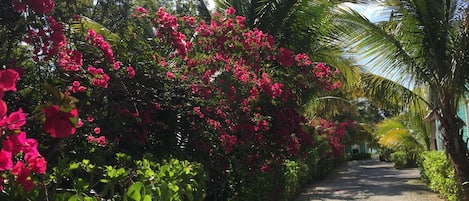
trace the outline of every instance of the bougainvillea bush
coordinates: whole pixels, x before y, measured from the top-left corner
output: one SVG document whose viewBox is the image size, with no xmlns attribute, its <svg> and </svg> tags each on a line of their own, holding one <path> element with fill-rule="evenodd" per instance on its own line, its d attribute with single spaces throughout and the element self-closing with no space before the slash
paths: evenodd
<svg viewBox="0 0 469 201">
<path fill-rule="evenodd" d="M 272 36 L 257 29 L 247 29 L 244 24 L 245 17 L 235 15 L 235 10 L 231 8 L 222 14 L 215 14 L 210 22 L 201 21 L 192 16 L 174 16 L 162 9 L 151 11 L 136 5 L 127 17 L 121 34 L 113 33 L 89 18 L 76 7 L 85 5 L 67 1 L 57 4 L 50 0 L 14 0 L 1 3 L 8 23 L 3 23 L 0 32 L 11 40 L 1 44 L 0 99 L 1 134 L 0 169 L 1 197 L 36 200 L 109 199 L 203 200 L 260 200 L 283 193 L 284 180 L 280 177 L 286 159 L 306 158 L 319 139 L 331 148 L 320 149 L 328 156 L 341 155 L 343 151 L 341 143 L 347 124 L 333 123 L 321 119 L 317 125 L 297 111 L 303 97 L 339 88 L 341 83 L 334 78 L 339 72 L 326 64 L 311 62 L 306 54 L 297 54 L 276 44 Z M 263 195 L 245 187 L 254 184 L 266 191 Z"/>
</svg>

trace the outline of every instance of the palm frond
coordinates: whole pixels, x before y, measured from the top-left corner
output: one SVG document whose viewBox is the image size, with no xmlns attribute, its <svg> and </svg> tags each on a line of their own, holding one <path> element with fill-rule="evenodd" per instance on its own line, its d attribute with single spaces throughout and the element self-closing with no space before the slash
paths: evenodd
<svg viewBox="0 0 469 201">
<path fill-rule="evenodd" d="M 236 10 L 236 15 L 244 16 L 246 19 L 245 23 L 247 27 L 253 28 L 255 23 L 258 19 L 259 15 L 256 11 L 260 5 L 260 4 L 259 0 L 215 0 L 216 5 L 217 5 L 216 9 L 218 12 L 222 12 L 227 9 L 227 8 L 232 7 Z"/>
<path fill-rule="evenodd" d="M 425 148 L 429 151 L 431 144 L 430 134 L 431 136 L 430 124 L 423 120 L 428 112 L 428 106 L 419 102 L 415 103 L 410 105 L 408 112 L 406 112 L 404 116 L 409 126 L 413 131 L 414 136 L 420 144 L 425 145 Z M 426 96 L 428 93 L 428 88 L 417 88 L 412 91 L 421 96 Z"/>
<path fill-rule="evenodd" d="M 375 71 L 381 74 L 386 74 L 395 79 L 404 81 L 407 78 L 403 76 L 407 72 L 407 68 L 416 65 L 415 60 L 404 47 L 403 44 L 392 35 L 385 30 L 385 24 L 374 24 L 365 17 L 356 11 L 348 8 L 339 8 L 336 23 L 335 33 L 343 46 L 355 52 L 360 54 L 362 59 L 368 59 L 367 64 L 374 67 Z"/>
<path fill-rule="evenodd" d="M 303 105 L 302 112 L 304 114 L 309 118 L 326 117 L 337 119 L 355 119 L 357 115 L 357 109 L 355 103 L 347 99 L 337 96 L 324 96 L 312 100 L 307 102 Z"/>
<path fill-rule="evenodd" d="M 393 149 L 410 150 L 421 149 L 422 146 L 411 132 L 402 122 L 397 119 L 400 117 L 394 117 L 396 118 L 387 119 L 377 125 L 377 128 L 374 134 L 378 139 L 378 143 L 387 148 Z"/>
<path fill-rule="evenodd" d="M 399 128 L 394 128 L 385 133 L 381 138 L 380 136 L 378 143 L 381 144 L 381 145 L 391 149 L 396 148 L 402 145 L 404 136 L 409 135 L 409 131 L 407 129 Z"/>
<path fill-rule="evenodd" d="M 363 73 L 360 81 L 362 86 L 364 87 L 364 91 L 365 97 L 368 97 L 372 102 L 380 107 L 392 110 L 396 110 L 398 111 L 403 109 L 410 104 L 420 104 L 424 103 L 430 105 L 430 103 L 425 100 L 424 96 L 421 96 L 408 88 L 398 83 L 378 75 L 373 74 L 369 73 Z"/>
<path fill-rule="evenodd" d="M 360 65 L 355 65 L 353 60 L 344 56 L 344 52 L 340 50 L 333 46 L 324 46 L 317 49 L 317 53 L 312 55 L 312 60 L 316 61 L 320 61 L 336 68 L 340 70 L 340 80 L 345 84 L 344 86 L 348 91 L 356 92 L 357 86 L 355 84 L 359 82 L 361 75 L 362 69 Z M 357 98 L 356 96 L 352 98 Z"/>
<path fill-rule="evenodd" d="M 85 34 L 89 31 L 88 30 L 92 29 L 97 33 L 102 35 L 107 41 L 112 42 L 110 43 L 114 45 L 117 44 L 120 40 L 120 36 L 115 33 L 112 32 L 107 28 L 103 25 L 85 16 L 82 16 L 79 22 L 77 23 L 72 24 L 71 27 L 72 32 L 80 33 Z"/>
<path fill-rule="evenodd" d="M 290 16 L 291 16 L 295 9 L 300 8 L 296 5 L 301 1 L 299 0 L 260 0 L 260 6 L 256 10 L 257 16 L 258 14 L 259 20 L 254 25 L 262 30 L 266 31 L 275 36 L 283 27 L 287 21 Z"/>
<path fill-rule="evenodd" d="M 207 4 L 203 1 L 205 0 L 198 0 L 197 8 L 199 17 L 205 21 L 207 23 L 209 23 L 211 18 L 211 15 L 209 10 L 208 9 Z"/>
<path fill-rule="evenodd" d="M 386 119 L 376 125 L 375 136 L 379 137 L 383 136 L 390 131 L 394 129 L 405 129 L 405 126 L 400 121 L 390 118 L 392 119 Z"/>
</svg>

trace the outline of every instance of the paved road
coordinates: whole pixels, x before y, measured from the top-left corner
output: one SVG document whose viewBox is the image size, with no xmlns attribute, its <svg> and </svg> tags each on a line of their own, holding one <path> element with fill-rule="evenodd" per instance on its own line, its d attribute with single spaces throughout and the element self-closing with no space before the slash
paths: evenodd
<svg viewBox="0 0 469 201">
<path fill-rule="evenodd" d="M 419 171 L 416 168 L 410 169 L 397 170 L 393 168 L 392 163 L 381 162 L 377 160 L 366 160 L 362 161 L 351 161 L 345 166 L 339 169 L 328 178 L 321 182 L 312 185 L 306 188 L 304 192 L 295 201 L 341 201 L 345 200 L 364 201 L 442 201 L 443 199 L 439 198 L 437 194 L 430 191 L 420 179 Z"/>
</svg>

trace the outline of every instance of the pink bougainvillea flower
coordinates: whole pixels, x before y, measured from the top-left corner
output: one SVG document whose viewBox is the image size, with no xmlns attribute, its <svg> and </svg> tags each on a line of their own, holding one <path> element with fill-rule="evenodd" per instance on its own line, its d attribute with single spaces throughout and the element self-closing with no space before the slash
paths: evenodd
<svg viewBox="0 0 469 201">
<path fill-rule="evenodd" d="M 175 77 L 174 73 L 173 73 L 169 71 L 167 71 L 166 74 L 167 77 L 171 79 L 174 79 Z"/>
<path fill-rule="evenodd" d="M 13 7 L 16 11 L 20 12 L 24 12 L 26 11 L 26 7 L 29 3 L 30 8 L 35 12 L 37 13 L 46 14 L 50 13 L 55 6 L 54 2 L 51 0 L 38 0 L 22 1 L 14 0 L 13 3 Z"/>
<path fill-rule="evenodd" d="M 18 161 L 12 169 L 11 172 L 12 174 L 16 175 L 15 181 L 21 184 L 26 191 L 29 191 L 33 189 L 35 185 L 34 183 L 29 176 L 31 175 L 31 171 L 30 167 L 26 166 L 25 164 L 20 161 Z"/>
<path fill-rule="evenodd" d="M 18 0 L 14 0 L 13 3 L 13 9 L 18 12 L 25 12 L 26 10 L 26 4 L 23 2 L 19 2 Z"/>
<path fill-rule="evenodd" d="M 54 138 L 64 138 L 74 134 L 76 132 L 76 128 L 74 127 L 70 121 L 70 118 L 75 118 L 79 115 L 77 109 L 73 109 L 72 111 L 68 112 L 64 112 L 60 110 L 59 106 L 55 105 L 54 105 L 44 108 L 43 109 L 43 113 L 44 112 L 46 116 L 46 120 L 43 126 L 43 129 Z"/>
<path fill-rule="evenodd" d="M 120 68 L 120 63 L 121 62 L 118 61 L 114 62 L 113 67 L 114 70 L 119 70 Z"/>
<path fill-rule="evenodd" d="M 37 13 L 47 14 L 51 12 L 55 5 L 53 1 L 51 0 L 31 0 L 29 1 L 28 1 L 32 10 Z"/>
<path fill-rule="evenodd" d="M 236 23 L 242 28 L 246 27 L 245 26 L 245 22 L 246 18 L 243 16 L 236 16 Z"/>
<path fill-rule="evenodd" d="M 286 67 L 289 67 L 295 64 L 294 52 L 288 49 L 284 48 L 280 47 L 282 48 L 279 48 L 279 52 L 278 59 L 279 64 Z"/>
<path fill-rule="evenodd" d="M 308 66 L 312 64 L 312 63 L 309 58 L 308 55 L 304 54 L 297 54 L 295 57 L 296 62 L 297 60 L 297 65 L 300 66 Z"/>
<path fill-rule="evenodd" d="M 4 150 L 12 152 L 13 155 L 15 155 L 23 151 L 24 145 L 26 142 L 26 134 L 25 132 L 21 132 L 17 134 L 8 135 L 6 139 L 7 140 L 2 141 L 3 148 Z"/>
<path fill-rule="evenodd" d="M 136 73 L 135 72 L 134 68 L 132 66 L 128 66 L 127 69 L 128 74 L 129 72 L 129 78 L 134 78 Z"/>
<path fill-rule="evenodd" d="M 22 145 L 22 151 L 25 153 L 34 154 L 32 155 L 38 156 L 40 155 L 39 151 L 37 149 L 38 143 L 35 139 L 31 138 L 27 138 L 23 144 Z"/>
<path fill-rule="evenodd" d="M 59 67 L 66 71 L 78 71 L 81 67 L 83 64 L 83 58 L 82 53 L 76 50 L 64 49 L 63 50 L 59 52 L 57 60 L 58 62 Z"/>
<path fill-rule="evenodd" d="M 2 99 L 0 99 L 0 118 L 3 118 L 7 113 L 7 107 L 6 102 Z"/>
<path fill-rule="evenodd" d="M 229 8 L 225 10 L 225 14 L 227 15 L 231 15 L 235 14 L 235 9 L 233 7 L 229 7 Z"/>
<path fill-rule="evenodd" d="M 33 172 L 40 174 L 44 174 L 47 168 L 47 163 L 44 158 L 44 157 L 38 154 L 28 153 L 26 154 L 25 155 L 25 159 L 28 163 L 29 166 Z"/>
<path fill-rule="evenodd" d="M 103 146 L 106 145 L 106 141 L 105 136 L 101 136 L 97 138 L 95 138 L 95 142 Z"/>
<path fill-rule="evenodd" d="M 13 166 L 12 170 L 11 168 L 11 173 L 19 177 L 20 175 L 23 171 L 25 169 L 24 164 L 23 162 L 19 161 Z M 28 175 L 29 177 L 29 174 Z"/>
<path fill-rule="evenodd" d="M 79 14 L 75 14 L 73 17 L 74 22 L 75 21 L 79 21 L 81 19 L 81 15 Z"/>
<path fill-rule="evenodd" d="M 161 108 L 161 104 L 160 103 L 156 103 L 155 105 L 155 109 L 158 110 L 162 109 Z"/>
<path fill-rule="evenodd" d="M 8 151 L 2 150 L 0 152 L 0 171 L 11 170 L 13 168 L 12 153 Z"/>
<path fill-rule="evenodd" d="M 148 14 L 148 10 L 141 6 L 139 6 L 135 8 L 133 15 L 135 17 L 144 17 Z"/>
<path fill-rule="evenodd" d="M 78 81 L 74 81 L 72 84 L 72 86 L 69 86 L 69 90 L 73 92 L 74 93 L 81 92 L 85 92 L 87 88 L 85 86 L 81 86 L 81 83 Z"/>
<path fill-rule="evenodd" d="M 79 117 L 77 124 L 77 126 L 75 127 L 79 128 L 83 126 L 83 124 L 84 124 L 82 119 L 80 118 Z"/>
<path fill-rule="evenodd" d="M 23 112 L 21 108 L 19 110 L 10 114 L 9 117 L 5 118 L 0 121 L 0 126 L 2 127 L 6 127 L 11 130 L 17 130 L 21 128 L 26 122 L 26 114 L 24 113 Z"/>
<path fill-rule="evenodd" d="M 3 91 L 7 91 L 11 90 L 12 91 L 16 91 L 16 83 L 19 78 L 19 74 L 15 70 L 9 69 L 5 69 L 7 70 L 1 70 L 0 73 L 0 90 Z"/>
<path fill-rule="evenodd" d="M 107 88 L 108 86 L 108 82 L 110 79 L 110 77 L 106 74 L 102 68 L 96 68 L 92 66 L 90 66 L 87 68 L 88 74 L 89 72 L 92 76 L 93 74 L 92 85 L 95 86 L 101 87 L 103 88 Z"/>
<path fill-rule="evenodd" d="M 88 143 L 91 143 L 95 141 L 95 137 L 91 135 L 90 134 L 87 138 Z"/>
<path fill-rule="evenodd" d="M 107 59 L 110 64 L 114 64 L 115 62 L 114 56 L 111 47 L 107 41 L 105 41 L 102 35 L 98 34 L 92 29 L 91 28 L 88 32 L 88 33 L 86 36 L 86 40 L 90 40 L 92 43 L 94 45 L 99 48 Z"/>
<path fill-rule="evenodd" d="M 237 141 L 238 140 L 236 136 L 234 136 L 226 134 L 222 134 L 220 137 L 220 140 L 222 145 L 225 149 L 226 154 L 227 153 L 230 153 L 233 149 L 233 148 Z"/>
<path fill-rule="evenodd" d="M 274 98 L 280 97 L 281 93 L 282 95 L 283 89 L 282 91 L 283 84 L 275 83 L 271 86 L 272 96 Z"/>
</svg>

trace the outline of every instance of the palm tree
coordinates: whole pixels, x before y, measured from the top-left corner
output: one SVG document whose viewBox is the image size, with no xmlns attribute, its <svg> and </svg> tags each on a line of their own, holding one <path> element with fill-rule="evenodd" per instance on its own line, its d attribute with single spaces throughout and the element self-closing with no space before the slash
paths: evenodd
<svg viewBox="0 0 469 201">
<path fill-rule="evenodd" d="M 460 200 L 469 201 L 469 151 L 463 138 L 461 130 L 463 126 L 462 121 L 457 115 L 456 111 L 459 100 L 466 94 L 469 75 L 469 19 L 466 2 L 454 0 L 405 0 L 388 2 L 391 10 L 389 21 L 377 24 L 372 23 L 362 15 L 350 9 L 340 9 L 341 14 L 337 21 L 339 27 L 337 33 L 341 36 L 341 40 L 347 42 L 349 48 L 352 48 L 371 59 L 370 66 L 376 71 L 384 72 L 395 75 L 395 78 L 403 78 L 399 81 L 411 80 L 418 86 L 425 86 L 430 90 L 428 94 L 429 99 L 415 94 L 403 99 L 403 103 L 409 103 L 413 100 L 420 100 L 425 102 L 427 106 L 440 122 L 440 129 L 447 153 L 455 169 L 460 189 Z M 388 82 L 382 82 L 376 87 L 391 88 Z M 407 78 L 401 75 L 409 75 Z"/>
<path fill-rule="evenodd" d="M 405 162 L 401 165 L 406 166 L 410 164 L 415 164 L 417 160 L 418 154 L 422 152 L 426 147 L 426 140 L 421 139 L 422 135 L 422 130 L 419 123 L 413 125 L 413 121 L 409 121 L 408 114 L 404 114 L 392 118 L 386 119 L 376 125 L 376 129 L 374 134 L 377 139 L 379 144 L 384 147 L 391 150 L 405 154 Z M 430 129 L 423 129 L 428 131 Z"/>
</svg>

